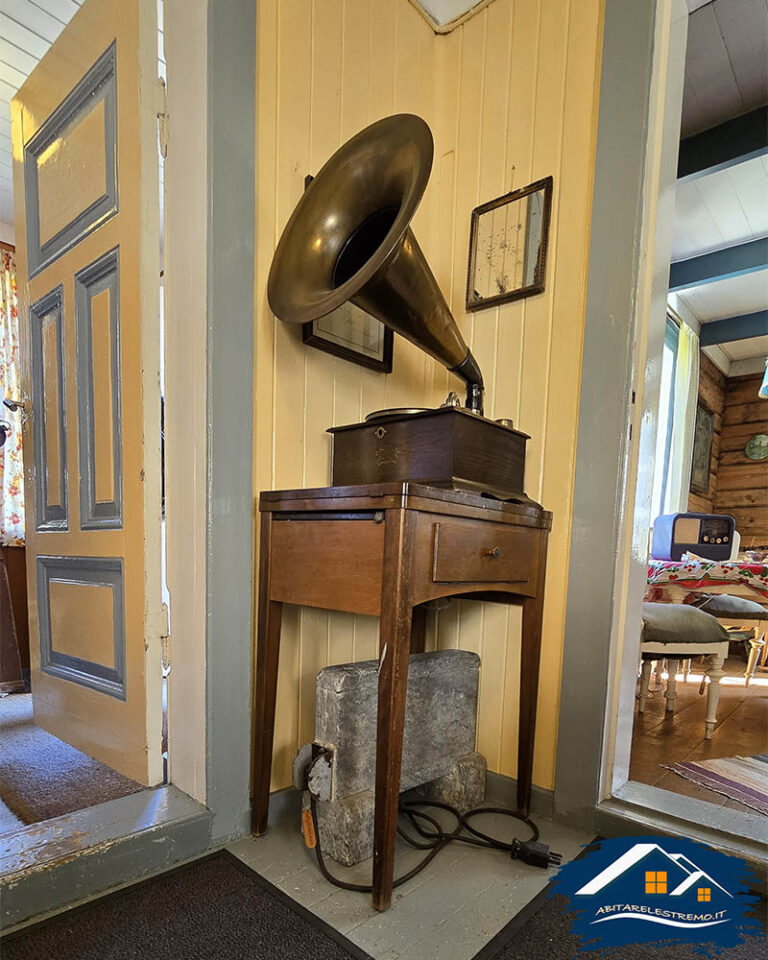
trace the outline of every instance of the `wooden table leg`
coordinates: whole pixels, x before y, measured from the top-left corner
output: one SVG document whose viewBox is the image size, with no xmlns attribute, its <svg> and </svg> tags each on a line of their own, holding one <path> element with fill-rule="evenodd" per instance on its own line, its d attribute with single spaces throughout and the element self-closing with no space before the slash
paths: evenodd
<svg viewBox="0 0 768 960">
<path fill-rule="evenodd" d="M 518 748 L 517 795 L 518 812 L 525 816 L 529 815 L 532 783 L 533 756 L 541 643 L 541 628 L 543 604 L 539 598 L 525 600 L 523 605 Z"/>
<path fill-rule="evenodd" d="M 517 798 L 518 812 L 528 817 L 530 808 L 537 701 L 539 674 L 547 546 L 547 534 L 542 532 L 540 541 L 536 596 L 523 600 L 522 609 L 522 630 L 518 749 Z"/>
<path fill-rule="evenodd" d="M 380 656 L 378 694 L 372 903 L 375 909 L 382 911 L 390 907 L 394 872 L 394 854 L 398 809 L 408 668 L 412 623 L 412 606 L 409 595 L 409 569 L 413 551 L 411 513 L 405 510 L 387 511 L 384 553 L 382 604 L 380 616 Z"/>
<path fill-rule="evenodd" d="M 271 515 L 262 515 L 262 521 L 259 584 L 259 596 L 256 661 L 256 678 L 254 696 L 254 713 L 255 717 L 252 772 L 253 780 L 253 796 L 251 816 L 252 832 L 257 835 L 264 834 L 267 826 L 273 745 L 282 607 L 282 603 L 271 601 L 269 595 Z"/>
</svg>

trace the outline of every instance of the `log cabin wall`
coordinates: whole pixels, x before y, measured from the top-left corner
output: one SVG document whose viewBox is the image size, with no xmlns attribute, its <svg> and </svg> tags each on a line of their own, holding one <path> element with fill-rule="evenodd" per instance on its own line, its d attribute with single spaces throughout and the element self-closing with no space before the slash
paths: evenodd
<svg viewBox="0 0 768 960">
<path fill-rule="evenodd" d="M 690 491 L 688 506 L 690 512 L 713 513 L 717 484 L 721 437 L 723 426 L 723 412 L 725 404 L 726 378 L 714 363 L 702 352 L 700 356 L 700 367 L 698 397 L 698 403 L 714 414 L 712 447 L 710 465 L 709 487 L 706 493 Z"/>
<path fill-rule="evenodd" d="M 414 232 L 486 379 L 486 416 L 511 418 L 530 436 L 526 465 L 526 492 L 555 514 L 549 552 L 534 774 L 535 785 L 553 787 L 567 586 L 596 132 L 603 3 L 592 0 L 495 0 L 446 36 L 437 36 L 408 0 L 259 0 L 257 18 L 257 116 L 254 437 L 254 490 L 323 486 L 330 482 L 330 426 L 358 421 L 370 411 L 386 407 L 438 405 L 460 382 L 417 348 L 396 336 L 393 373 L 384 376 L 301 344 L 301 329 L 275 320 L 266 301 L 267 276 L 277 240 L 303 190 L 305 174 L 315 173 L 339 145 L 372 121 L 397 112 L 419 113 L 433 129 L 435 152 L 431 180 L 413 224 Z M 470 215 L 476 205 L 550 174 L 555 178 L 545 293 L 470 315 L 464 309 Z M 286 607 L 283 618 L 272 789 L 291 784 L 291 762 L 299 745 L 313 739 L 317 672 L 325 665 L 377 657 L 378 625 L 376 618 Z M 457 647 L 478 652 L 482 662 L 477 744 L 492 770 L 515 777 L 520 641 L 520 608 L 460 600 L 428 622 L 427 649 Z"/>
<path fill-rule="evenodd" d="M 745 443 L 755 434 L 768 434 L 768 400 L 757 398 L 762 374 L 728 378 L 726 386 L 716 492 L 714 504 L 716 512 L 734 515 L 742 540 L 742 548 L 768 545 L 768 461 L 751 461 L 744 452 Z"/>
</svg>

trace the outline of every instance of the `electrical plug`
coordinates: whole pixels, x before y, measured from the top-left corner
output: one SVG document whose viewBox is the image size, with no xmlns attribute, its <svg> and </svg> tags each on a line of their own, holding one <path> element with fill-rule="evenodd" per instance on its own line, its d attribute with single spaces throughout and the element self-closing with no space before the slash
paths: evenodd
<svg viewBox="0 0 768 960">
<path fill-rule="evenodd" d="M 526 864 L 546 869 L 547 867 L 561 865 L 562 855 L 551 851 L 548 845 L 535 840 L 521 841 L 515 839 L 512 844 L 511 859 L 520 859 Z"/>
</svg>

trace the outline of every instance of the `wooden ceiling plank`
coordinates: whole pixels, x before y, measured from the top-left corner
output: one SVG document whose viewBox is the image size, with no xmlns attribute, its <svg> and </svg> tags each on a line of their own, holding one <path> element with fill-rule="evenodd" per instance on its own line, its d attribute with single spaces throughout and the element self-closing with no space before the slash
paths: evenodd
<svg viewBox="0 0 768 960">
<path fill-rule="evenodd" d="M 15 20 L 4 12 L 0 11 L 0 34 L 8 41 L 39 60 L 47 51 L 50 45 L 47 40 L 31 30 L 25 25 Z"/>
<path fill-rule="evenodd" d="M 768 84 L 768 11 L 765 0 L 738 0 L 737 4 L 730 0 L 716 0 L 712 5 L 713 13 L 721 31 L 735 80 L 738 86 L 745 111 L 765 104 Z"/>
<path fill-rule="evenodd" d="M 1 73 L 0 75 L 0 101 L 9 104 L 16 91 L 18 88 L 10 83 L 2 79 Z"/>
<path fill-rule="evenodd" d="M 80 3 L 76 3 L 71 0 L 35 0 L 33 1 L 46 12 L 58 19 L 64 24 L 67 24 L 72 17 L 77 11 Z"/>
<path fill-rule="evenodd" d="M 27 74 L 6 63 L 3 58 L 2 51 L 0 51 L 0 88 L 6 89 L 6 87 L 10 89 L 10 99 L 25 81 Z"/>
<path fill-rule="evenodd" d="M 768 298 L 768 269 L 707 284 L 671 295 L 680 298 L 686 308 L 690 309 L 699 320 L 704 323 L 733 315 L 751 313 L 765 308 Z"/>
<path fill-rule="evenodd" d="M 675 233 L 672 256 L 674 261 L 688 258 L 698 254 L 718 248 L 725 242 L 711 214 L 703 202 L 695 181 L 678 185 L 676 193 L 675 210 Z"/>
<path fill-rule="evenodd" d="M 683 107 L 683 135 L 688 136 L 745 112 L 740 90 L 733 72 L 723 38 L 711 4 L 699 9 L 689 16 L 688 45 L 686 60 L 686 73 L 700 103 L 705 108 L 699 119 L 699 124 L 694 128 L 687 115 L 685 101 Z"/>
<path fill-rule="evenodd" d="M 754 232 L 741 204 L 733 184 L 726 172 L 716 177 L 702 178 L 695 182 L 702 201 L 713 219 L 725 243 L 730 246 L 743 243 L 760 236 Z"/>
<path fill-rule="evenodd" d="M 732 342 L 728 347 L 734 362 L 750 359 L 759 358 L 765 359 L 768 354 L 768 335 Z"/>
<path fill-rule="evenodd" d="M 44 10 L 36 3 L 31 0 L 12 0 L 12 3 L 8 3 L 5 12 L 15 20 L 21 23 L 30 30 L 36 33 L 50 44 L 57 38 L 65 24 L 60 20 Z"/>
<path fill-rule="evenodd" d="M 727 171 L 727 175 L 732 184 L 738 200 L 752 229 L 754 237 L 768 235 L 768 170 L 762 158 L 745 164 L 733 167 Z"/>
<path fill-rule="evenodd" d="M 12 67 L 23 75 L 25 79 L 32 71 L 39 61 L 39 59 L 16 46 L 0 35 L 0 60 Z"/>
</svg>

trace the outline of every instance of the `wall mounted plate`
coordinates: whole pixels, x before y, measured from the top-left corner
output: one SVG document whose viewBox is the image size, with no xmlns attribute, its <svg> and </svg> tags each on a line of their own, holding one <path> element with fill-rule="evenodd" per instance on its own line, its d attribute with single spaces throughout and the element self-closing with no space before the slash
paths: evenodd
<svg viewBox="0 0 768 960">
<path fill-rule="evenodd" d="M 744 449 L 745 454 L 749 459 L 757 461 L 768 459 L 768 434 L 754 434 L 747 442 Z"/>
</svg>

